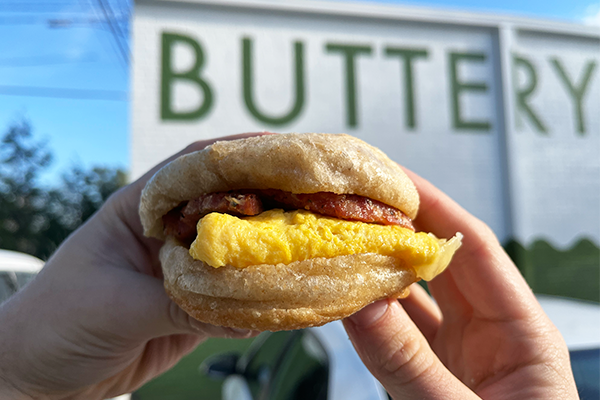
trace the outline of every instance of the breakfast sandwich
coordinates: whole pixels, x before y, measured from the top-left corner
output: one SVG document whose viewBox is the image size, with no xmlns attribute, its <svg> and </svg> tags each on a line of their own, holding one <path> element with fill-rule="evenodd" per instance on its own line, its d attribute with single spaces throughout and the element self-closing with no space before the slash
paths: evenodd
<svg viewBox="0 0 600 400">
<path fill-rule="evenodd" d="M 143 191 L 140 204 L 140 216 L 145 234 L 166 241 L 160 253 L 166 291 L 176 303 L 195 319 L 216 325 L 257 330 L 288 330 L 320 325 L 346 317 L 378 299 L 403 296 L 409 285 L 421 279 L 430 280 L 443 271 L 460 245 L 461 234 L 446 241 L 424 232 L 415 232 L 412 221 L 417 215 L 419 200 L 416 188 L 400 167 L 379 150 L 354 137 L 341 134 L 283 134 L 217 142 L 200 151 L 181 156 L 158 171 L 149 181 Z"/>
</svg>

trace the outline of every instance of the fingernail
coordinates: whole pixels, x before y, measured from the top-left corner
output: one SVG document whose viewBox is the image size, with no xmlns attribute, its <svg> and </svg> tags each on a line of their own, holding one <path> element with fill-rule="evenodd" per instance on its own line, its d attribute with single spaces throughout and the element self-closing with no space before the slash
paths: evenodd
<svg viewBox="0 0 600 400">
<path fill-rule="evenodd" d="M 384 299 L 371 304 L 358 311 L 358 312 L 349 317 L 349 318 L 355 325 L 363 327 L 367 327 L 371 325 L 380 319 L 384 315 L 388 308 L 389 303 L 387 299 Z"/>
<path fill-rule="evenodd" d="M 189 320 L 189 324 L 192 329 L 195 333 L 206 334 L 210 334 L 213 327 L 213 326 L 202 322 L 190 317 L 188 320 Z"/>
<path fill-rule="evenodd" d="M 242 336 L 246 336 L 250 335 L 251 331 L 247 329 L 229 328 L 232 331 L 236 334 Z"/>
</svg>

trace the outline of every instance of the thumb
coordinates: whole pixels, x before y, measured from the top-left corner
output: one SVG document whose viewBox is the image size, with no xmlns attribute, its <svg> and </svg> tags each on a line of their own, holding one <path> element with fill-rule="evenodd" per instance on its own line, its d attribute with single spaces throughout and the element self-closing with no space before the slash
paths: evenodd
<svg viewBox="0 0 600 400">
<path fill-rule="evenodd" d="M 479 398 L 447 370 L 429 346 L 425 338 L 396 299 L 386 299 L 369 305 L 344 321 L 344 325 L 357 352 L 371 373 L 381 382 L 392 398 L 447 399 L 462 399 Z"/>
<path fill-rule="evenodd" d="M 203 338 L 214 337 L 237 338 L 245 338 L 255 335 L 253 331 L 216 326 L 196 320 L 190 316 L 169 298 L 165 292 L 162 280 L 147 275 L 129 271 L 122 271 L 119 280 L 120 290 L 116 290 L 114 305 L 119 307 L 119 314 L 123 318 L 117 318 L 120 332 L 135 340 L 147 340 L 157 337 L 175 334 L 195 334 Z"/>
</svg>

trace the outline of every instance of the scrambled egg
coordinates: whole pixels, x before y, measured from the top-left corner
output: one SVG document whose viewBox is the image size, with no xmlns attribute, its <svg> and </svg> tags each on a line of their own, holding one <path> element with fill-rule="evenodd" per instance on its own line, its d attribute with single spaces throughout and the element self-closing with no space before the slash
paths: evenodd
<svg viewBox="0 0 600 400">
<path fill-rule="evenodd" d="M 287 264 L 298 261 L 319 257 L 331 258 L 336 256 L 366 253 L 376 253 L 400 258 L 415 269 L 418 277 L 429 280 L 436 276 L 447 266 L 453 253 L 460 245 L 460 234 L 447 242 L 436 238 L 432 235 L 421 232 L 417 233 L 399 226 L 388 226 L 343 220 L 316 214 L 303 210 L 287 212 L 277 209 L 264 212 L 256 216 L 240 218 L 226 214 L 212 213 L 207 215 L 199 221 L 197 227 L 198 235 L 190 248 L 190 255 L 195 259 L 200 260 L 215 268 L 230 264 L 238 268 L 261 264 Z"/>
</svg>

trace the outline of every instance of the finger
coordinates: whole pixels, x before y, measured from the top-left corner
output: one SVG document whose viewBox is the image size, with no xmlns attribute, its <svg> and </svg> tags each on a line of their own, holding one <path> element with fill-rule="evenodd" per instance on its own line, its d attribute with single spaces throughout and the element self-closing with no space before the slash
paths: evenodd
<svg viewBox="0 0 600 400">
<path fill-rule="evenodd" d="M 414 222 L 420 230 L 434 233 L 438 237 L 448 238 L 454 236 L 456 232 L 460 232 L 471 239 L 468 243 L 463 243 L 463 249 L 466 247 L 476 246 L 483 242 L 491 241 L 495 241 L 495 236 L 491 230 L 482 222 L 468 212 L 452 199 L 428 181 L 408 169 L 403 169 L 415 184 L 419 193 L 420 200 L 419 211 L 417 218 Z"/>
<path fill-rule="evenodd" d="M 411 285 L 410 290 L 410 294 L 405 298 L 399 300 L 402 306 L 412 320 L 423 334 L 430 344 L 434 339 L 442 320 L 442 314 L 440 309 L 425 290 L 425 289 L 416 283 Z"/>
<path fill-rule="evenodd" d="M 468 305 L 478 317 L 494 319 L 523 318 L 534 315 L 530 312 L 533 305 L 537 303 L 529 287 L 514 264 L 503 250 L 494 234 L 487 225 L 472 215 L 430 183 L 407 169 L 406 172 L 416 185 L 421 199 L 420 211 L 415 223 L 420 230 L 431 232 L 440 237 L 450 237 L 457 232 L 463 233 L 464 237 L 462 246 L 455 255 L 447 273 L 452 277 L 453 283 L 444 278 L 430 282 L 432 293 L 435 297 L 444 290 L 436 290 L 436 286 L 455 284 L 458 291 Z M 450 303 L 448 307 L 436 297 L 445 316 L 446 312 L 465 311 L 457 306 L 461 303 Z"/>
<path fill-rule="evenodd" d="M 119 315 L 134 316 L 136 318 L 113 318 L 119 325 L 115 331 L 126 333 L 126 337 L 136 340 L 146 340 L 167 335 L 191 333 L 205 337 L 248 338 L 258 333 L 250 330 L 227 328 L 204 323 L 191 317 L 168 297 L 165 292 L 162 280 L 149 276 L 141 275 L 131 271 L 119 271 L 119 283 L 115 289 L 112 298 L 115 307 L 119 307 Z M 110 289 L 114 284 L 106 285 Z"/>
<path fill-rule="evenodd" d="M 427 284 L 431 294 L 436 301 L 442 313 L 444 322 L 450 324 L 454 324 L 457 320 L 461 320 L 465 316 L 472 314 L 473 309 L 457 287 L 450 269 L 448 269 Z"/>
<path fill-rule="evenodd" d="M 362 360 L 374 376 L 381 382 L 392 398 L 402 399 L 406 398 L 433 399 L 464 399 L 477 398 L 472 392 L 446 369 L 431 349 L 425 339 L 399 303 L 394 300 L 382 300 L 366 307 L 344 321 L 344 325 L 354 346 Z"/>
</svg>

